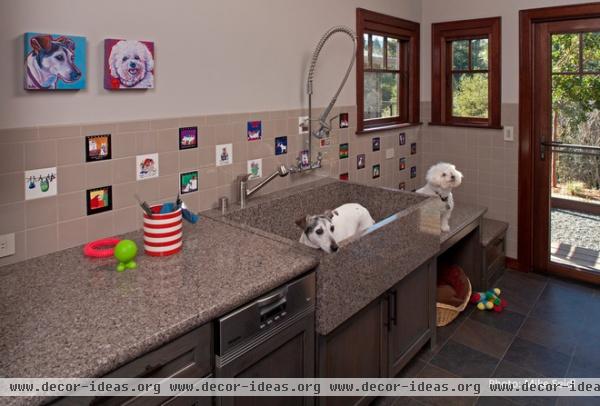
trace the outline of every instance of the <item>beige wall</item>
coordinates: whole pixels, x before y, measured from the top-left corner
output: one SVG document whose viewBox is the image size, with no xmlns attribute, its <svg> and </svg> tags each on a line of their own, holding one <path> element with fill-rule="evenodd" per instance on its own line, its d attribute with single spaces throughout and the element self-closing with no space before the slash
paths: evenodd
<svg viewBox="0 0 600 406">
<path fill-rule="evenodd" d="M 309 58 L 319 38 L 331 26 L 342 24 L 355 29 L 355 8 L 362 7 L 416 21 L 420 19 L 421 9 L 419 1 L 373 0 L 224 0 L 220 1 L 194 0 L 113 0 L 91 1 L 54 0 L 50 3 L 39 0 L 2 1 L 0 9 L 0 73 L 4 83 L 0 88 L 0 128 L 173 117 L 188 115 L 293 109 L 305 107 L 304 84 Z M 82 91 L 34 93 L 24 91 L 22 83 L 23 33 L 28 31 L 85 35 L 88 41 L 88 88 Z M 104 38 L 128 38 L 156 41 L 156 88 L 148 91 L 112 92 L 103 89 L 103 43 Z M 343 35 L 337 35 L 324 49 L 319 64 L 315 82 L 315 105 L 326 105 L 347 66 L 351 45 Z M 355 81 L 353 73 L 339 99 L 341 105 L 355 105 Z"/>
</svg>

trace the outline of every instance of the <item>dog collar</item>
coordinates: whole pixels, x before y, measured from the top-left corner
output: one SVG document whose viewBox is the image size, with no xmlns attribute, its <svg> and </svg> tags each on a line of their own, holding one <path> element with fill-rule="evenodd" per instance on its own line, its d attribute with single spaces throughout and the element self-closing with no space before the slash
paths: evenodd
<svg viewBox="0 0 600 406">
<path fill-rule="evenodd" d="M 30 79 L 31 79 L 35 86 L 36 86 L 41 89 L 44 88 L 39 82 L 33 75 L 28 65 L 27 67 L 27 74 Z"/>
<path fill-rule="evenodd" d="M 436 191 L 435 193 L 436 193 L 441 200 L 441 201 L 445 202 L 449 201 L 448 200 L 449 195 L 445 196 L 445 197 L 440 194 L 440 193 Z"/>
</svg>

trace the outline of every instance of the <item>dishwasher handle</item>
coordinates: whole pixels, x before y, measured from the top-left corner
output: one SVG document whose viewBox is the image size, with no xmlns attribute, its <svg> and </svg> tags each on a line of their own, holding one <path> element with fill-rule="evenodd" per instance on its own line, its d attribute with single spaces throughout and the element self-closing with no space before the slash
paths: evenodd
<svg viewBox="0 0 600 406">
<path fill-rule="evenodd" d="M 262 308 L 280 300 L 283 299 L 285 300 L 287 296 L 288 287 L 286 286 L 277 292 L 267 297 L 257 300 L 256 303 L 260 309 L 261 308 Z"/>
</svg>

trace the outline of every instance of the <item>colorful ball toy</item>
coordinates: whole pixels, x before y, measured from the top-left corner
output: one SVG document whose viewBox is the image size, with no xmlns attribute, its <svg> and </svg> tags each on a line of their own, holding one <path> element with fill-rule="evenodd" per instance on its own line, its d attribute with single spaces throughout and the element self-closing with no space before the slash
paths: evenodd
<svg viewBox="0 0 600 406">
<path fill-rule="evenodd" d="M 503 299 L 498 298 L 501 292 L 500 288 L 495 288 L 486 292 L 474 292 L 471 296 L 470 302 L 476 304 L 479 310 L 492 310 L 496 312 L 500 312 L 507 306 L 507 302 Z"/>
<path fill-rule="evenodd" d="M 122 240 L 115 246 L 114 251 L 114 257 L 120 262 L 117 266 L 117 271 L 122 272 L 128 269 L 133 269 L 137 268 L 137 264 L 134 260 L 137 254 L 137 246 L 135 242 L 131 240 Z"/>
</svg>

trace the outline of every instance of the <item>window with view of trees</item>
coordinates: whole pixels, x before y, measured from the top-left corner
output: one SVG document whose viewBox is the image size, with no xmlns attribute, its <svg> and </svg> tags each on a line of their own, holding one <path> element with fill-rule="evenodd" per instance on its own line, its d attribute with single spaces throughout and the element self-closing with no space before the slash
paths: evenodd
<svg viewBox="0 0 600 406">
<path fill-rule="evenodd" d="M 500 17 L 432 24 L 433 43 L 432 52 L 433 75 L 432 80 L 432 124 L 449 125 L 461 125 L 496 128 L 500 127 Z"/>
<path fill-rule="evenodd" d="M 359 47 L 357 53 L 357 84 L 358 132 L 378 130 L 400 125 L 413 124 L 419 122 L 419 83 L 418 70 L 419 52 L 419 24 L 357 8 L 357 26 Z"/>
</svg>

